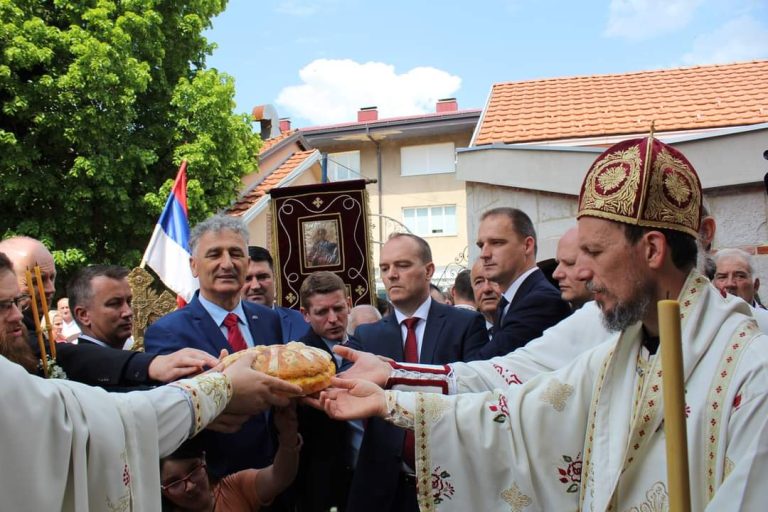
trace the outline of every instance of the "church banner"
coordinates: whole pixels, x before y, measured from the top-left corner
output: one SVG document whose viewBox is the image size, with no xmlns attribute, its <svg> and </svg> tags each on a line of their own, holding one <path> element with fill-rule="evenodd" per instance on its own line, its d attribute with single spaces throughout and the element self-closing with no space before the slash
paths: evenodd
<svg viewBox="0 0 768 512">
<path fill-rule="evenodd" d="M 272 211 L 273 255 L 275 264 L 276 300 L 280 306 L 299 309 L 299 290 L 305 278 L 314 271 L 330 271 L 340 276 L 345 283 L 353 305 L 374 304 L 375 288 L 372 265 L 367 196 L 365 179 L 329 183 L 277 188 L 270 190 Z"/>
</svg>

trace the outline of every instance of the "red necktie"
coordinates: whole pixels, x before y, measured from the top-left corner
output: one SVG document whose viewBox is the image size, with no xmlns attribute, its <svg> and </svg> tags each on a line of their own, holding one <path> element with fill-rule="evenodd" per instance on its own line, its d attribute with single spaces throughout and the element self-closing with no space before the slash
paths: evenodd
<svg viewBox="0 0 768 512">
<path fill-rule="evenodd" d="M 418 363 L 419 359 L 417 339 L 415 329 L 416 325 L 420 319 L 416 317 L 404 319 L 403 323 L 406 327 L 407 331 L 404 349 L 405 362 L 414 363 Z"/>
<path fill-rule="evenodd" d="M 227 329 L 227 341 L 233 352 L 236 352 L 247 348 L 247 345 L 238 325 L 238 317 L 233 313 L 229 313 L 225 318 L 223 323 Z"/>
<path fill-rule="evenodd" d="M 406 327 L 407 331 L 404 349 L 405 362 L 414 363 L 418 363 L 419 359 L 417 339 L 415 329 L 420 318 L 413 317 L 404 320 L 403 323 Z M 415 439 L 413 430 L 406 430 L 402 453 L 404 461 L 412 468 L 415 469 Z"/>
</svg>

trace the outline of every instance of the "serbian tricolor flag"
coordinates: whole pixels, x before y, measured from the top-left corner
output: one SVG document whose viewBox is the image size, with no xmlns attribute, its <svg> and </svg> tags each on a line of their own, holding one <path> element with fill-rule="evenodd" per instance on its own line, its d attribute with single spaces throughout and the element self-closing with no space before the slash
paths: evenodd
<svg viewBox="0 0 768 512">
<path fill-rule="evenodd" d="M 189 302 L 198 288 L 198 280 L 192 276 L 189 264 L 190 253 L 189 246 L 189 240 L 190 232 L 188 218 L 186 191 L 187 180 L 186 173 L 187 162 L 183 161 L 180 167 L 172 189 L 141 262 L 150 266 L 160 278 L 166 286 L 176 293 L 184 301 Z"/>
</svg>

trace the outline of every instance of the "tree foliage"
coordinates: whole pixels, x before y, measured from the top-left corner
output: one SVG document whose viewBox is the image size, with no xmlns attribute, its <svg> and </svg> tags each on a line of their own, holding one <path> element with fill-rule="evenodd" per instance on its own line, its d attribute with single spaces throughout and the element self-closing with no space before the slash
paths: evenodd
<svg viewBox="0 0 768 512">
<path fill-rule="evenodd" d="M 136 265 L 148 241 L 182 158 L 189 161 L 190 214 L 194 222 L 231 203 L 235 195 L 242 175 L 255 169 L 259 139 L 251 130 L 248 116 L 233 114 L 234 83 L 230 76 L 205 67 L 205 58 L 213 49 L 202 33 L 224 8 L 227 0 L 0 0 L 0 165 L 2 222 L 0 230 L 4 235 L 25 234 L 42 239 L 56 249 L 54 255 L 61 268 L 89 261 Z"/>
</svg>

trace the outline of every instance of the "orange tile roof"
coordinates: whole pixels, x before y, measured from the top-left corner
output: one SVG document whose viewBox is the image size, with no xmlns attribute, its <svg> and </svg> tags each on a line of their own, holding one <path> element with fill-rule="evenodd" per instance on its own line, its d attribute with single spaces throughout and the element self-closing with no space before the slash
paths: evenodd
<svg viewBox="0 0 768 512">
<path fill-rule="evenodd" d="M 260 150 L 260 154 L 263 154 L 277 145 L 284 140 L 288 138 L 298 130 L 294 130 L 290 130 L 279 135 L 271 138 L 264 141 Z"/>
<path fill-rule="evenodd" d="M 275 187 L 302 163 L 313 153 L 318 150 L 308 150 L 295 153 L 276 169 L 249 191 L 242 196 L 228 209 L 227 214 L 234 216 L 241 216 L 248 210 L 271 189 Z"/>
<path fill-rule="evenodd" d="M 768 60 L 733 64 L 704 66 L 631 73 L 548 79 L 494 84 L 473 145 L 522 142 L 641 133 L 646 131 L 654 119 L 657 132 L 749 125 L 768 122 Z"/>
</svg>

